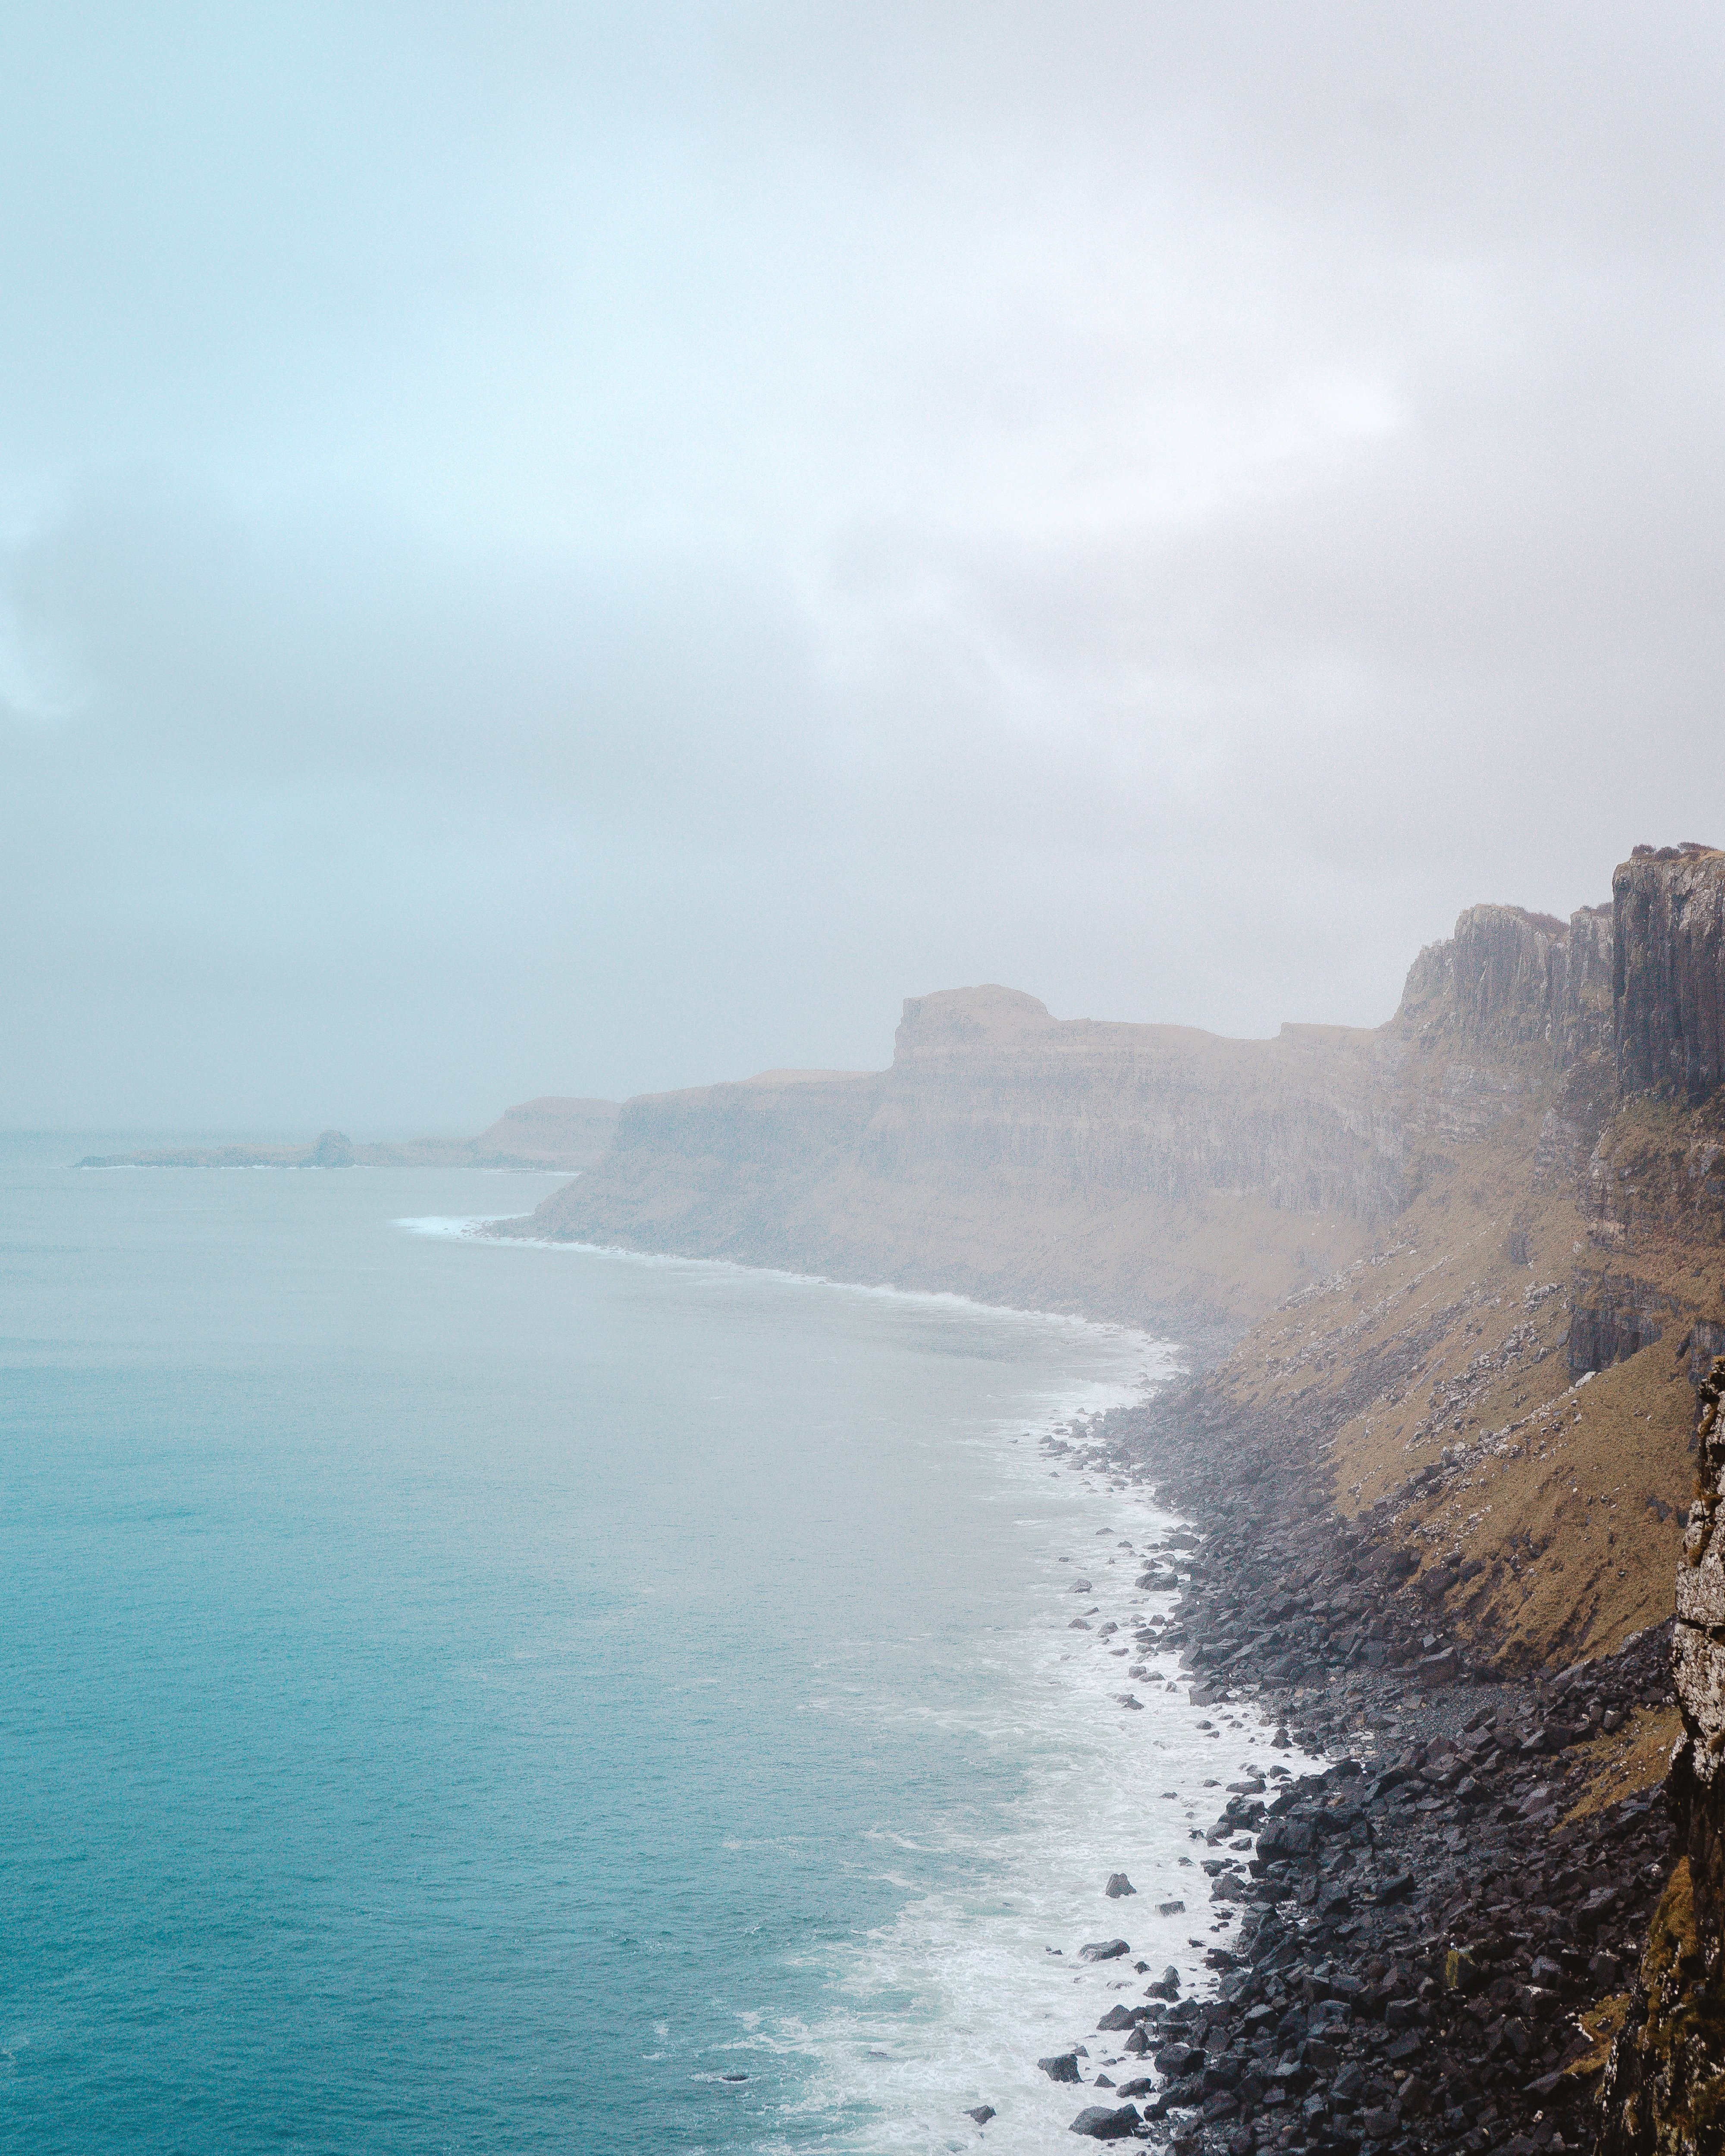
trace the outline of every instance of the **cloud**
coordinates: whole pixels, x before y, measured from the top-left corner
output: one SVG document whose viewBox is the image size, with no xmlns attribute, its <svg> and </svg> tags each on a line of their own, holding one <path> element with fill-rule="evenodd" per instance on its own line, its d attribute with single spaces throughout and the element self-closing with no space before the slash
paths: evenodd
<svg viewBox="0 0 1725 2156">
<path fill-rule="evenodd" d="M 1723 653 L 1713 526 L 1721 475 L 1717 23 L 1692 8 L 870 8 L 300 11 L 41 17 L 0 103 L 0 259 L 17 327 L 0 455 L 0 831 L 19 1046 L 0 1079 L 13 1122 L 470 1123 L 526 1091 L 634 1090 L 780 1063 L 882 1060 L 900 995 L 980 977 L 1019 983 L 1061 1010 L 1266 1031 L 1286 1017 L 1375 1021 L 1414 950 L 1480 896 L 1563 909 L 1603 896 L 1611 863 L 1637 839 L 1690 835 Z"/>
</svg>

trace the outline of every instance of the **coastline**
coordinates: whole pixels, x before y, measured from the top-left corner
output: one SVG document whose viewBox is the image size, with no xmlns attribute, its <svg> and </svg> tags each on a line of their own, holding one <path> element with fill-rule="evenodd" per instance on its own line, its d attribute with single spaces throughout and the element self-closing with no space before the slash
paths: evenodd
<svg viewBox="0 0 1725 2156">
<path fill-rule="evenodd" d="M 1074 2090 L 1050 2082 L 1038 2059 L 1097 2053 L 1076 2076 L 1106 2093 L 1109 2070 L 1090 2025 L 1122 2001 L 1123 1977 L 1178 1970 L 1183 1996 L 1199 1997 L 1215 1983 L 1215 1953 L 1238 1919 L 1235 1909 L 1212 1904 L 1201 1865 L 1214 1790 L 1240 1774 L 1248 1752 L 1260 1758 L 1270 1787 L 1309 1760 L 1272 1747 L 1273 1727 L 1251 1705 L 1224 1719 L 1194 1702 L 1179 1661 L 1175 1610 L 1199 1537 L 1185 1512 L 1163 1504 L 1140 1476 L 1129 1479 L 1096 1445 L 1109 1416 L 1136 1409 L 1082 1404 L 1077 1393 L 985 1442 L 1007 1470 L 986 1494 L 1016 1512 L 1055 1475 L 1072 1496 L 1065 1525 L 1053 1528 L 1042 1497 L 1040 1567 L 1047 1573 L 1011 1650 L 1029 1649 L 1051 1725 L 1019 1730 L 1013 1751 L 1039 1753 L 1033 1780 L 1057 1753 L 1060 1784 L 1028 1794 L 1024 1815 L 988 1847 L 1003 1862 L 989 1914 L 911 1902 L 879 1943 L 840 1952 L 829 1979 L 834 2015 L 786 2046 L 813 2059 L 805 2111 L 827 2125 L 854 2104 L 884 2103 L 883 2141 L 865 2135 L 855 2148 L 896 2147 L 902 2131 L 952 2133 L 978 2112 L 978 2144 L 1014 2152 L 1045 2148 L 1070 2122 Z M 737 1261 L 522 1235 L 496 1234 L 490 1219 L 400 1222 L 409 1230 L 721 1277 L 738 1276 L 1112 1339 L 1127 1349 L 1117 1402 L 1147 1379 L 1162 1391 L 1183 1374 L 1179 1346 L 1116 1321 L 985 1302 L 953 1291 L 851 1281 Z M 1122 1929 L 1137 1955 L 1085 1958 L 1083 1949 Z M 1148 1621 L 1166 1638 L 1127 1647 L 1130 1628 Z M 1107 1881 L 1123 1870 L 1133 1898 L 1108 1898 Z M 922 1995 L 922 2011 L 905 2022 L 906 1985 Z M 1020 2031 L 1019 2051 L 1000 2044 L 1002 2021 Z"/>
<path fill-rule="evenodd" d="M 1547 1679 L 1502 1681 L 1389 1597 L 1383 1517 L 1347 1523 L 1329 1510 L 1317 1474 L 1271 1452 L 1263 1435 L 1190 1417 L 1189 1387 L 1109 1417 L 1090 1448 L 1097 1470 L 1132 1477 L 1195 1522 L 1201 1537 L 1164 1643 L 1178 1644 L 1194 1703 L 1272 1716 L 1279 1738 L 1330 1756 L 1321 1772 L 1238 1782 L 1204 1839 L 1214 1904 L 1241 1912 L 1230 1943 L 1206 1958 L 1219 1978 L 1209 1999 L 1149 1998 L 1114 2018 L 1132 2050 L 1093 2057 L 1092 2102 L 1073 2128 L 1098 2138 L 1163 2137 L 1179 2152 L 1302 2149 L 1350 2156 L 1413 2149 L 1522 2152 L 1592 2144 L 1594 2094 L 1671 1855 L 1654 1755 L 1645 1788 L 1590 1807 L 1589 1785 L 1609 1773 L 1599 1748 L 1634 1741 L 1668 1710 L 1669 1625 L 1652 1627 L 1614 1656 Z"/>
<path fill-rule="evenodd" d="M 1204 1897 L 1185 1897 L 1186 1953 L 1164 1965 L 1165 1943 L 1099 1958 L 1087 1997 L 1111 1993 L 1098 2028 L 1036 2062 L 1078 2110 L 1066 2123 L 1081 2136 L 1164 2139 L 1178 2151 L 1307 2150 L 1362 2156 L 1401 2149 L 1567 2149 L 1592 2142 L 1594 2093 L 1669 1856 L 1670 1834 L 1654 1786 L 1589 1809 L 1600 1744 L 1633 1741 L 1667 1706 L 1668 1625 L 1557 1679 L 1503 1680 L 1401 1605 L 1379 1518 L 1346 1523 L 1331 1511 L 1317 1471 L 1271 1452 L 1263 1435 L 1188 1418 L 1193 1388 L 1171 1378 L 1146 1401 L 1042 1436 L 1045 1456 L 1188 1524 L 1145 1533 L 1132 1617 L 1094 1605 L 1070 1623 L 1131 1634 L 1127 1681 L 1179 1687 L 1190 1707 L 1216 1711 L 1265 1763 L 1225 1784 L 1226 1804 L 1210 1820 L 1195 1785 L 1177 1792 Z M 874 1286 L 718 1259 L 641 1252 L 514 1235 L 483 1239 L 598 1252 L 642 1263 L 742 1271 L 1123 1332 L 1128 1329 L 1060 1312 L 1020 1312 L 946 1291 Z M 973 2112 L 984 2142 L 1014 2129 L 981 2088 Z M 1110 1942 L 1076 1940 L 1048 1951 L 1070 1956 Z"/>
</svg>

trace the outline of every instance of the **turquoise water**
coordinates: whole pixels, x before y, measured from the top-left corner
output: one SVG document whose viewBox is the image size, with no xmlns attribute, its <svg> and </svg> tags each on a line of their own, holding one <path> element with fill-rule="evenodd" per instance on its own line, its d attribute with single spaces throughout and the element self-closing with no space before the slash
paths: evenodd
<svg viewBox="0 0 1725 2156">
<path fill-rule="evenodd" d="M 80 1172 L 68 1164 L 96 1140 L 9 1139 L 0 1150 L 0 1532 L 3 1556 L 0 2146 L 43 2150 L 856 2151 L 974 2146 L 965 2105 L 994 2102 L 991 2148 L 1045 2147 L 1074 2107 L 1034 2072 L 1035 2054 L 1094 2024 L 1093 2000 L 1063 1958 L 1135 1910 L 1133 1939 L 1166 1959 L 1195 1921 L 1099 1899 L 1107 1869 L 1173 1876 L 1207 1738 L 1182 1696 L 1148 1690 L 1151 1713 L 1121 1711 L 1122 1665 L 1068 1627 L 1074 1562 L 1122 1598 L 1155 1517 L 1138 1497 L 1052 1471 L 1034 1440 L 1056 1420 L 1122 1398 L 1166 1361 L 1153 1342 L 1119 1332 L 734 1269 L 480 1240 L 453 1224 L 531 1207 L 549 1183 L 462 1172 Z"/>
</svg>

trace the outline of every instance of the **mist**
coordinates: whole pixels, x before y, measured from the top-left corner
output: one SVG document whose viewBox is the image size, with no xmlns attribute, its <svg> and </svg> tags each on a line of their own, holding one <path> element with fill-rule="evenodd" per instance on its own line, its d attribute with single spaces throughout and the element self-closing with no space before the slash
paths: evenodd
<svg viewBox="0 0 1725 2156">
<path fill-rule="evenodd" d="M 8 296 L 0 480 L 0 860 L 7 912 L 0 1121 L 23 1127 L 477 1128 L 507 1101 L 543 1092 L 622 1096 L 778 1066 L 882 1065 L 902 996 L 988 979 L 1029 990 L 1060 1015 L 1171 1021 L 1255 1035 L 1291 1019 L 1376 1024 L 1414 954 L 1481 899 L 1559 911 L 1599 900 L 1633 842 L 1717 838 L 1720 659 L 1722 28 L 1700 8 L 865 7 L 80 8 L 11 23 L 0 86 L 0 272 Z"/>
</svg>

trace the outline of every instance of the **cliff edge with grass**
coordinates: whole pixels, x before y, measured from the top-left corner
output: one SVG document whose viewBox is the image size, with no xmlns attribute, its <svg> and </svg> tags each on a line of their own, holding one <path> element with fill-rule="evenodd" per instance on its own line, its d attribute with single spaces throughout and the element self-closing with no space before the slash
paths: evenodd
<svg viewBox="0 0 1725 2156">
<path fill-rule="evenodd" d="M 1613 1996 L 1580 2001 L 1587 2044 L 1567 2074 L 1603 2077 L 1599 2145 L 1612 2156 L 1725 2148 L 1725 1580 L 1713 1531 L 1725 1495 L 1725 852 L 1692 844 L 1636 850 L 1614 873 L 1611 901 L 1559 918 L 1480 905 L 1413 963 L 1398 1012 L 1375 1030 L 1288 1026 L 1275 1041 L 1231 1042 L 1186 1029 L 1057 1021 L 1034 998 L 998 988 L 954 991 L 907 1003 L 891 1070 L 875 1074 L 788 1073 L 626 1103 L 605 1158 L 522 1226 L 530 1234 L 768 1264 L 1132 1320 L 1189 1340 L 1199 1368 L 1158 1412 L 1186 1432 L 1244 1432 L 1368 1549 L 1379 1612 L 1373 1654 L 1417 1653 L 1423 1670 L 1544 1682 L 1646 1648 L 1676 1618 L 1673 1691 L 1589 1734 L 1569 1772 L 1577 1807 L 1620 1804 L 1670 1778 L 1682 1849 L 1637 1974 Z"/>
</svg>

